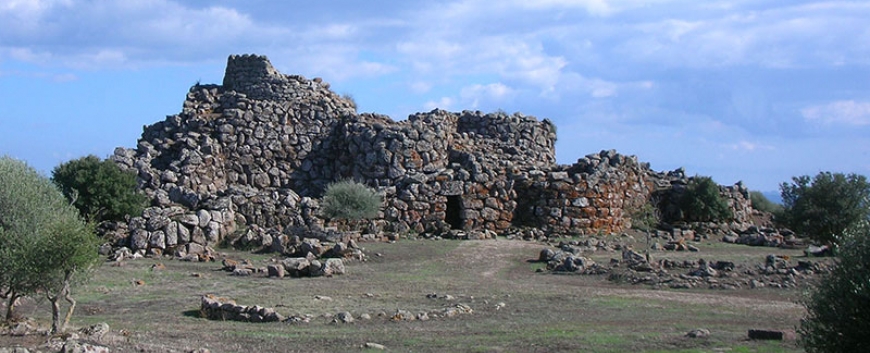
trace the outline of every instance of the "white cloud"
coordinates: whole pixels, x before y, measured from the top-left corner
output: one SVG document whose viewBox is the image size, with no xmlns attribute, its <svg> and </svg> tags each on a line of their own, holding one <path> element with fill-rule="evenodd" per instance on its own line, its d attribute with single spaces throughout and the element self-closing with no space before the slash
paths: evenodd
<svg viewBox="0 0 870 353">
<path fill-rule="evenodd" d="M 0 71 L 0 77 L 21 77 L 30 79 L 31 78 L 37 79 L 48 80 L 58 83 L 70 82 L 78 80 L 80 78 L 78 76 L 72 73 L 63 73 L 41 72 L 17 71 Z"/>
<path fill-rule="evenodd" d="M 643 81 L 621 82 L 605 80 L 600 78 L 590 78 L 578 73 L 569 72 L 563 75 L 559 83 L 557 84 L 559 96 L 574 96 L 581 94 L 593 98 L 599 99 L 616 97 L 623 91 L 638 92 L 647 91 L 655 87 L 653 81 Z"/>
<path fill-rule="evenodd" d="M 453 63 L 461 59 L 460 53 L 469 50 L 458 43 L 444 38 L 432 38 L 425 35 L 409 40 L 400 41 L 396 45 L 395 49 L 397 53 L 409 59 L 413 68 L 417 71 L 424 73 L 428 73 L 433 72 L 442 74 L 445 67 L 452 67 Z"/>
<path fill-rule="evenodd" d="M 861 126 L 870 125 L 870 102 L 859 102 L 852 100 L 844 100 L 832 102 L 827 104 L 808 107 L 801 110 L 803 117 L 809 122 L 819 123 L 827 125 L 838 125 Z"/>
<path fill-rule="evenodd" d="M 281 71 L 285 73 L 300 73 L 311 76 L 320 76 L 329 81 L 343 81 L 355 78 L 370 78 L 395 72 L 400 69 L 393 65 L 358 58 L 358 49 L 350 45 L 337 43 L 328 43 L 324 44 L 313 44 L 298 48 L 290 48 L 275 52 L 271 52 L 269 56 L 273 64 Z"/>
<path fill-rule="evenodd" d="M 604 17 L 615 15 L 621 12 L 642 7 L 647 7 L 659 3 L 676 2 L 672 0 L 540 0 L 530 1 L 516 0 L 511 3 L 517 7 L 523 9 L 546 10 L 575 9 L 580 9 L 584 10 L 590 15 Z"/>
<path fill-rule="evenodd" d="M 501 83 L 493 83 L 491 84 L 483 85 L 477 84 L 465 87 L 460 92 L 460 97 L 462 98 L 462 102 L 470 104 L 470 108 L 476 109 L 480 107 L 481 101 L 496 102 L 502 102 L 515 94 L 514 90 L 507 86 Z"/>
<path fill-rule="evenodd" d="M 523 8 L 538 9 L 547 9 L 580 8 L 586 10 L 589 14 L 599 16 L 607 16 L 614 12 L 614 10 L 607 0 L 546 0 L 524 1 L 521 0 L 514 3 Z"/>
<path fill-rule="evenodd" d="M 774 150 L 774 146 L 743 140 L 729 145 L 728 146 L 731 150 L 747 152 L 753 152 L 759 150 L 765 150 L 767 151 Z"/>
<path fill-rule="evenodd" d="M 539 48 L 535 48 L 527 43 L 519 43 L 502 47 L 499 53 L 502 57 L 501 63 L 496 64 L 497 73 L 507 78 L 519 79 L 525 83 L 538 86 L 542 92 L 552 91 L 562 75 L 562 69 L 567 65 L 567 61 L 564 57 L 547 55 Z"/>
<path fill-rule="evenodd" d="M 430 111 L 434 109 L 438 109 L 450 111 L 454 102 L 453 98 L 447 97 L 443 97 L 436 101 L 429 101 L 424 104 L 425 110 Z"/>
<path fill-rule="evenodd" d="M 622 41 L 616 43 L 618 53 L 637 61 L 654 61 L 668 66 L 717 67 L 749 64 L 775 68 L 803 67 L 817 64 L 834 65 L 870 63 L 870 29 L 865 24 L 870 13 L 870 3 L 828 1 L 805 5 L 793 5 L 789 4 L 755 9 L 752 2 L 733 4 L 727 8 L 712 8 L 699 5 L 697 13 L 679 12 L 673 17 L 664 18 L 653 16 L 645 22 L 629 23 L 628 28 L 636 31 L 621 31 Z"/>
<path fill-rule="evenodd" d="M 409 87 L 414 93 L 421 94 L 428 92 L 432 87 L 432 86 L 431 82 L 417 81 L 415 82 L 410 83 Z"/>
</svg>

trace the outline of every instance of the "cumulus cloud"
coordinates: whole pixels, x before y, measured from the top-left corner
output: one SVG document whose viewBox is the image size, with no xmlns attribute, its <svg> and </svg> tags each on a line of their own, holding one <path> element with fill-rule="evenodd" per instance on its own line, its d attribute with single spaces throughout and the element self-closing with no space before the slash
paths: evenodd
<svg viewBox="0 0 870 353">
<path fill-rule="evenodd" d="M 636 31 L 627 35 L 624 40 L 617 44 L 617 52 L 626 55 L 633 54 L 635 59 L 652 60 L 670 66 L 717 67 L 751 64 L 777 68 L 802 67 L 818 63 L 843 65 L 868 62 L 870 31 L 864 24 L 870 12 L 870 3 L 831 1 L 822 1 L 809 4 L 799 4 L 768 7 L 754 7 L 752 2 L 738 3 L 726 8 L 713 8 L 701 5 L 686 5 L 689 9 L 696 7 L 698 15 L 678 14 L 685 18 L 655 18 L 629 25 Z"/>
<path fill-rule="evenodd" d="M 865 126 L 870 125 L 870 102 L 860 102 L 852 100 L 842 100 L 833 102 L 826 104 L 807 107 L 801 110 L 803 117 L 809 122 L 831 125 Z"/>
</svg>

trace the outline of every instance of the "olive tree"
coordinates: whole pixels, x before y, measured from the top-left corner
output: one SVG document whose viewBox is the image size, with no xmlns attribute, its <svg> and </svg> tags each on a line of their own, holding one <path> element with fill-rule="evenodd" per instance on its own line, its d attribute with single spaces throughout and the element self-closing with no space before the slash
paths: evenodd
<svg viewBox="0 0 870 353">
<path fill-rule="evenodd" d="M 851 227 L 870 218 L 870 184 L 865 176 L 854 174 L 845 175 L 841 173 L 822 172 L 812 178 L 805 176 L 792 177 L 792 183 L 784 183 L 780 185 L 783 201 L 782 222 L 794 231 L 821 243 L 829 244 L 836 243 L 838 236 Z"/>
<path fill-rule="evenodd" d="M 803 301 L 808 313 L 801 321 L 799 329 L 800 342 L 809 353 L 841 352 L 865 352 L 870 345 L 870 303 L 870 246 L 870 229 L 867 222 L 861 222 L 856 226 L 852 227 L 837 238 L 839 244 L 837 254 L 837 261 L 830 274 L 824 275 Z"/>
<path fill-rule="evenodd" d="M 123 171 L 113 162 L 91 155 L 63 163 L 53 169 L 52 174 L 52 180 L 87 220 L 97 222 L 109 220 L 120 221 L 127 215 L 141 214 L 147 203 L 146 197 L 138 191 L 135 174 Z"/>
<path fill-rule="evenodd" d="M 6 320 L 12 319 L 16 303 L 21 297 L 41 293 L 47 296 L 52 305 L 52 332 L 63 331 L 75 308 L 75 302 L 69 290 L 75 279 L 82 279 L 81 275 L 97 265 L 99 260 L 97 249 L 98 240 L 89 224 L 80 219 L 78 212 L 64 197 L 51 181 L 23 162 L 5 156 L 0 158 L 0 296 L 8 300 Z M 70 305 L 62 321 L 60 299 L 68 301 Z"/>
</svg>

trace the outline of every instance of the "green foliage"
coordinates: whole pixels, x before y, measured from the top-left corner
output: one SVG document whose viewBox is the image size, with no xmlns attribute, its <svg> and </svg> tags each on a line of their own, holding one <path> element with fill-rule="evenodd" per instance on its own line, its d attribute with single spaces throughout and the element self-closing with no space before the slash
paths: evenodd
<svg viewBox="0 0 870 353">
<path fill-rule="evenodd" d="M 771 213 L 776 215 L 780 214 L 783 208 L 782 206 L 771 201 L 762 193 L 758 191 L 751 191 L 750 194 L 750 200 L 753 208 L 760 211 Z"/>
<path fill-rule="evenodd" d="M 698 176 L 691 178 L 685 191 L 679 199 L 679 204 L 683 220 L 690 221 L 720 221 L 727 220 L 733 217 L 732 212 L 724 198 L 720 194 L 718 185 L 710 177 Z"/>
<path fill-rule="evenodd" d="M 39 286 L 29 274 L 35 259 L 29 252 L 37 246 L 39 238 L 34 235 L 49 232 L 50 225 L 42 220 L 51 217 L 52 208 L 58 206 L 51 203 L 57 201 L 51 197 L 52 192 L 57 192 L 51 183 L 46 180 L 42 181 L 38 173 L 21 162 L 4 156 L 0 158 L 0 289 L 4 297 L 12 298 L 35 292 Z"/>
<path fill-rule="evenodd" d="M 19 297 L 41 293 L 51 298 L 63 297 L 69 300 L 69 287 L 74 274 L 85 272 L 97 264 L 99 259 L 96 249 L 98 239 L 94 236 L 92 227 L 80 219 L 78 212 L 65 198 L 50 180 L 22 162 L 8 157 L 0 157 L 0 293 L 10 301 L 7 307 L 7 320 L 11 318 L 15 303 Z"/>
<path fill-rule="evenodd" d="M 321 214 L 325 217 L 331 219 L 341 219 L 354 221 L 358 220 L 369 219 L 376 217 L 380 208 L 382 201 L 381 196 L 373 189 L 363 184 L 352 181 L 346 180 L 332 183 L 328 185 L 321 206 Z"/>
<path fill-rule="evenodd" d="M 870 303 L 870 246 L 870 228 L 866 221 L 846 231 L 839 238 L 838 261 L 830 274 L 823 276 L 818 284 L 803 301 L 807 309 L 807 315 L 801 322 L 799 330 L 800 342 L 809 353 L 838 352 L 865 352 L 870 345 Z"/>
<path fill-rule="evenodd" d="M 839 173 L 821 172 L 812 179 L 808 176 L 794 177 L 792 184 L 786 183 L 781 184 L 783 203 L 782 222 L 794 231 L 822 243 L 836 243 L 836 237 L 851 227 L 870 218 L 870 184 L 865 176 L 853 174 L 846 175 Z"/>
<path fill-rule="evenodd" d="M 657 208 L 653 204 L 652 202 L 648 202 L 639 208 L 630 212 L 630 216 L 632 223 L 632 228 L 647 232 L 649 232 L 656 229 L 660 222 L 661 217 Z"/>
<path fill-rule="evenodd" d="M 91 155 L 63 163 L 55 168 L 52 173 L 52 180 L 81 213 L 82 217 L 90 221 L 98 222 L 110 220 L 117 221 L 123 220 L 126 215 L 139 215 L 147 205 L 147 200 L 145 196 L 138 192 L 135 175 L 121 170 L 114 162 Z"/>
<path fill-rule="evenodd" d="M 358 106 L 354 98 L 351 94 L 346 93 L 342 95 L 342 99 L 343 99 L 350 104 L 354 111 L 357 111 L 358 107 Z"/>
</svg>

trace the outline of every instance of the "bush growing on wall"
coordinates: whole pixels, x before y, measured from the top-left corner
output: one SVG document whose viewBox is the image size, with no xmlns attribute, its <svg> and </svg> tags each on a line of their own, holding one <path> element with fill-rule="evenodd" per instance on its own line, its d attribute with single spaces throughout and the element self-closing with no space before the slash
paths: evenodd
<svg viewBox="0 0 870 353">
<path fill-rule="evenodd" d="M 135 175 L 121 170 L 116 164 L 109 160 L 104 160 L 92 155 L 62 163 L 52 171 L 52 180 L 79 211 L 83 217 L 89 221 L 99 222 L 108 220 L 121 221 L 127 215 L 134 215 L 141 214 L 147 203 L 146 197 L 138 192 Z"/>
<path fill-rule="evenodd" d="M 728 220 L 733 217 L 731 210 L 719 191 L 719 185 L 714 182 L 711 177 L 698 176 L 691 178 L 683 195 L 680 197 L 679 204 L 683 220 L 704 222 L 711 221 L 721 221 Z"/>
<path fill-rule="evenodd" d="M 328 185 L 321 206 L 321 215 L 329 219 L 337 219 L 353 221 L 357 221 L 376 217 L 381 206 L 382 200 L 380 195 L 373 189 L 363 184 L 356 182 L 346 180 L 332 183 Z"/>
</svg>

